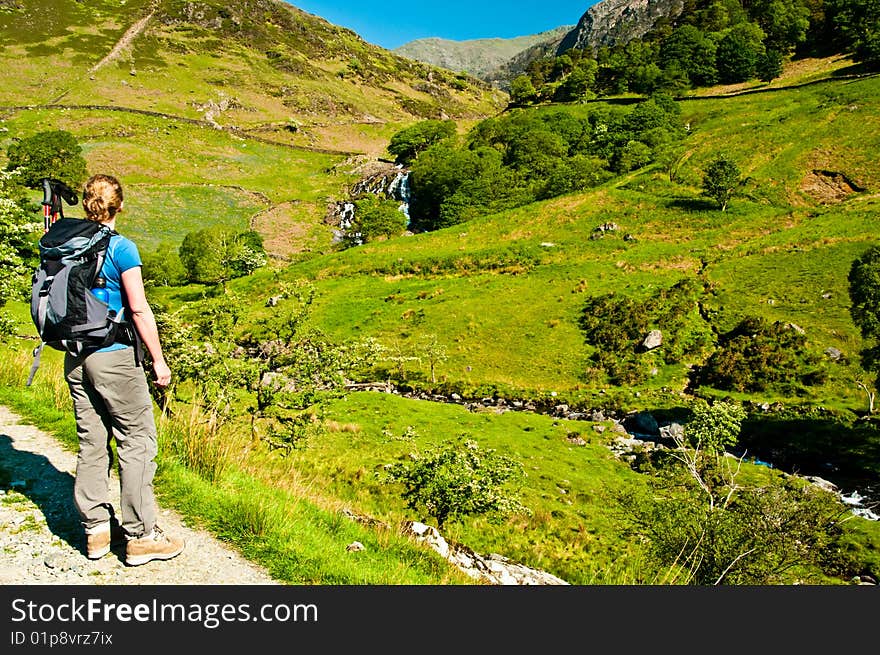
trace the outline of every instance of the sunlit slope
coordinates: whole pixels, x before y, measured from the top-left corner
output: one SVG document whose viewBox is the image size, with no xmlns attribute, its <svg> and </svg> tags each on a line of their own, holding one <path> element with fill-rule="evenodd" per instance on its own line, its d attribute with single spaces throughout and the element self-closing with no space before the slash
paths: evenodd
<svg viewBox="0 0 880 655">
<path fill-rule="evenodd" d="M 304 145 L 359 152 L 372 151 L 393 131 L 393 126 L 421 118 L 472 118 L 495 113 L 503 106 L 503 95 L 476 80 L 406 59 L 363 41 L 355 34 L 277 0 L 248 0 L 190 3 L 177 0 L 78 3 L 73 0 L 41 0 L 4 5 L 0 10 L 0 55 L 5 63 L 0 76 L 0 105 L 107 105 L 159 112 L 231 126 Z"/>
<path fill-rule="evenodd" d="M 178 246 L 188 232 L 219 224 L 260 231 L 269 254 L 283 257 L 305 250 L 330 249 L 332 233 L 324 221 L 328 200 L 339 197 L 350 175 L 327 173 L 345 157 L 256 141 L 207 127 L 156 117 L 124 113 L 96 113 L 85 110 L 40 110 L 14 113 L 1 124 L 9 131 L 0 135 L 0 146 L 4 151 L 13 138 L 46 129 L 69 129 L 79 141 L 90 172 L 110 172 L 119 177 L 126 189 L 126 216 L 119 230 L 136 238 L 145 251 L 163 242 Z M 80 207 L 65 207 L 66 215 L 81 216 Z"/>
<path fill-rule="evenodd" d="M 806 330 L 811 348 L 839 348 L 849 359 L 833 369 L 830 382 L 814 392 L 837 402 L 859 402 L 856 389 L 845 381 L 856 371 L 861 341 L 848 315 L 847 274 L 854 258 L 876 241 L 878 232 L 878 172 L 873 164 L 879 150 L 880 82 L 872 78 L 734 98 L 682 102 L 683 115 L 692 130 L 674 176 L 658 168 L 635 173 L 587 193 L 569 195 L 429 234 L 400 238 L 318 258 L 290 269 L 286 276 L 316 279 L 322 294 L 315 322 L 338 337 L 374 336 L 389 344 L 412 345 L 431 334 L 448 347 L 449 359 L 438 368 L 444 380 L 464 388 L 510 386 L 560 393 L 572 390 L 600 394 L 607 383 L 586 368 L 590 352 L 577 323 L 587 297 L 613 292 L 644 299 L 686 277 L 698 277 L 706 286 L 702 302 L 717 331 L 728 330 L 747 314 L 794 323 Z M 704 165 L 721 151 L 734 157 L 748 180 L 725 213 L 699 194 Z M 858 189 L 840 199 L 803 192 L 815 171 L 843 173 Z M 686 363 L 670 367 L 661 364 L 648 386 L 678 393 L 685 385 Z M 597 240 L 592 238 L 597 227 L 613 221 L 619 229 Z M 409 364 L 415 377 L 427 378 L 427 362 Z M 249 289 L 268 283 L 265 276 L 244 283 Z M 633 387 L 621 392 L 632 397 L 648 389 Z"/>
</svg>

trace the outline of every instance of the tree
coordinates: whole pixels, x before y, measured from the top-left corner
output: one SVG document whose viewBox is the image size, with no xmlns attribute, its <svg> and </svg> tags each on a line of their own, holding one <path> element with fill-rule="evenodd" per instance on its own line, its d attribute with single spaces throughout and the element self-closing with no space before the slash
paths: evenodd
<svg viewBox="0 0 880 655">
<path fill-rule="evenodd" d="M 880 66 L 880 0 L 830 0 L 826 4 L 826 13 L 831 16 L 831 21 L 839 37 L 841 46 L 848 52 L 852 52 L 855 60 L 862 62 L 873 68 Z"/>
<path fill-rule="evenodd" d="M 703 449 L 714 455 L 723 454 L 726 448 L 734 446 L 737 442 L 742 423 L 746 417 L 746 413 L 742 406 L 731 402 L 719 401 L 711 405 L 704 401 L 698 401 L 692 409 L 693 415 L 686 425 L 684 433 L 691 447 Z"/>
<path fill-rule="evenodd" d="M 511 83 L 510 92 L 511 101 L 515 104 L 522 105 L 529 104 L 537 99 L 537 92 L 530 77 L 526 75 L 519 75 Z"/>
<path fill-rule="evenodd" d="M 7 150 L 7 170 L 20 170 L 22 183 L 27 187 L 37 188 L 43 178 L 52 178 L 60 180 L 75 190 L 82 187 L 88 176 L 86 162 L 81 154 L 82 150 L 73 134 L 63 130 L 43 131 L 11 144 Z"/>
<path fill-rule="evenodd" d="M 768 83 L 777 78 L 783 73 L 783 56 L 778 50 L 772 49 L 766 49 L 763 55 L 759 56 L 757 61 L 755 71 L 760 80 Z"/>
<path fill-rule="evenodd" d="M 472 439 L 465 439 L 458 442 L 450 441 L 422 455 L 412 454 L 406 459 L 393 464 L 386 469 L 387 479 L 392 482 L 401 482 L 405 488 L 403 495 L 410 509 L 420 511 L 436 519 L 438 529 L 451 520 L 458 520 L 471 515 L 488 515 L 491 520 L 500 520 L 515 512 L 529 513 L 528 509 L 507 489 L 508 485 L 521 479 L 524 474 L 522 466 L 509 457 L 499 454 L 493 449 L 483 449 Z"/>
<path fill-rule="evenodd" d="M 251 231 L 238 233 L 227 227 L 221 226 L 212 227 L 188 233 L 184 238 L 179 250 L 179 258 L 185 269 L 189 281 L 204 284 L 213 284 L 224 283 L 231 279 L 247 275 L 267 263 L 262 246 L 262 238 L 256 233 Z"/>
<path fill-rule="evenodd" d="M 876 340 L 880 338 L 880 246 L 872 246 L 853 262 L 848 275 L 849 295 L 851 300 L 850 313 L 854 323 L 864 339 Z"/>
<path fill-rule="evenodd" d="M 734 83 L 743 82 L 751 79 L 755 76 L 757 63 L 764 52 L 764 46 L 762 42 L 764 34 L 758 26 L 752 23 L 741 23 L 730 30 L 719 42 L 716 53 L 716 65 L 720 81 L 724 83 Z"/>
<path fill-rule="evenodd" d="M 802 0 L 752 0 L 749 12 L 766 35 L 764 42 L 767 47 L 775 49 L 786 54 L 790 53 L 796 45 L 804 41 L 810 25 L 810 10 Z"/>
<path fill-rule="evenodd" d="M 741 174 L 737 165 L 725 155 L 720 155 L 710 162 L 703 177 L 702 187 L 704 195 L 715 200 L 720 207 L 721 211 L 726 211 L 730 200 L 741 183 Z"/>
<path fill-rule="evenodd" d="M 440 343 L 436 335 L 432 334 L 424 338 L 420 344 L 420 348 L 424 356 L 428 361 L 430 372 L 431 382 L 436 384 L 436 368 L 438 364 L 448 360 L 448 353 L 446 347 Z"/>
<path fill-rule="evenodd" d="M 187 282 L 187 271 L 182 264 L 179 254 L 179 248 L 168 242 L 162 242 L 153 251 L 146 251 L 142 254 L 143 270 L 143 277 L 145 284 L 159 287 L 180 286 Z"/>
<path fill-rule="evenodd" d="M 18 201 L 12 198 L 16 193 L 16 179 L 19 173 L 7 171 L 0 171 L 0 310 L 11 300 L 25 300 L 32 269 L 36 264 L 36 251 L 30 238 L 37 228 L 35 223 L 29 218 L 26 211 Z M 11 335 L 14 328 L 14 322 L 3 313 L 0 313 L 0 338 Z"/>
<path fill-rule="evenodd" d="M 388 238 L 402 234 L 407 229 L 407 216 L 400 210 L 398 202 L 381 198 L 373 194 L 368 194 L 355 201 L 355 209 L 353 222 L 346 236 L 346 242 L 354 241 L 360 243 L 372 241 L 380 237 Z"/>
<path fill-rule="evenodd" d="M 880 387 L 880 331 L 880 246 L 872 246 L 852 263 L 848 276 L 850 307 L 850 314 L 863 339 L 868 340 L 870 345 L 861 351 L 861 365 L 864 370 L 877 376 L 874 382 L 875 389 Z M 856 382 L 867 395 L 869 413 L 873 413 L 874 393 L 864 381 Z"/>
<path fill-rule="evenodd" d="M 714 84 L 717 78 L 716 61 L 716 43 L 697 28 L 691 25 L 686 24 L 677 28 L 666 38 L 662 41 L 659 55 L 660 63 L 664 69 L 671 68 L 684 72 L 691 84 L 695 86 L 702 86 Z"/>
<path fill-rule="evenodd" d="M 388 148 L 389 153 L 395 156 L 398 164 L 409 165 L 417 158 L 419 154 L 431 146 L 455 135 L 456 131 L 456 123 L 451 120 L 426 120 L 399 131 L 391 137 Z"/>
</svg>

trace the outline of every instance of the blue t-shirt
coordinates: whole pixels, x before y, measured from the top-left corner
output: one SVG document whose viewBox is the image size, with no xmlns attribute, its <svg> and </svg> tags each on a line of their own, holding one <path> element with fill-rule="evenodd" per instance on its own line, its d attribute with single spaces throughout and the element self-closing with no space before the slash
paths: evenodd
<svg viewBox="0 0 880 655">
<path fill-rule="evenodd" d="M 115 235 L 111 237 L 101 274 L 105 280 L 108 293 L 108 304 L 111 310 L 115 310 L 118 314 L 123 311 L 128 312 L 127 303 L 122 285 L 122 273 L 142 264 L 136 244 L 130 240 L 120 235 Z M 117 350 L 129 347 L 125 344 L 115 343 L 98 351 L 105 352 Z M 123 315 L 124 319 L 131 318 Z"/>
</svg>

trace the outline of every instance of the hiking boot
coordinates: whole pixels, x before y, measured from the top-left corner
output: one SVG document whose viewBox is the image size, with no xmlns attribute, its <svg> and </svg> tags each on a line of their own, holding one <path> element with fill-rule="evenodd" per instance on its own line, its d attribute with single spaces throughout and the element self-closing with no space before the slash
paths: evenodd
<svg viewBox="0 0 880 655">
<path fill-rule="evenodd" d="M 115 518 L 109 519 L 111 520 L 94 527 L 86 530 L 86 537 L 87 557 L 90 559 L 99 559 L 109 553 L 112 545 L 119 545 L 125 542 L 125 535 L 119 523 Z"/>
<path fill-rule="evenodd" d="M 168 536 L 156 525 L 151 534 L 135 539 L 128 540 L 126 548 L 126 564 L 132 566 L 142 565 L 155 559 L 166 560 L 175 557 L 183 551 L 184 543 L 183 539 Z"/>
<path fill-rule="evenodd" d="M 87 557 L 90 559 L 99 559 L 110 552 L 111 534 L 110 523 L 107 522 L 90 529 L 86 529 L 86 539 Z"/>
</svg>

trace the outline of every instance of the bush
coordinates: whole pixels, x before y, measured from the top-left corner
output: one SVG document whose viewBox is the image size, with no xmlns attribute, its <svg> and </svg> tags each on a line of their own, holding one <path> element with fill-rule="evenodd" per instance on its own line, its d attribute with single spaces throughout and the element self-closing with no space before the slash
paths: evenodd
<svg viewBox="0 0 880 655">
<path fill-rule="evenodd" d="M 411 510 L 422 511 L 436 519 L 438 530 L 449 520 L 461 519 L 466 516 L 487 514 L 493 520 L 499 520 L 515 512 L 530 513 L 515 497 L 506 491 L 505 486 L 520 479 L 524 474 L 522 466 L 513 460 L 490 449 L 481 449 L 476 442 L 467 439 L 457 443 L 449 442 L 423 455 L 411 455 L 409 459 L 393 464 L 385 470 L 389 481 L 403 483 L 405 489 L 403 496 Z"/>
<path fill-rule="evenodd" d="M 728 391 L 759 392 L 772 388 L 787 393 L 797 393 L 805 387 L 824 383 L 826 376 L 820 357 L 808 350 L 806 336 L 792 325 L 777 321 L 771 324 L 761 317 L 746 317 L 732 330 L 720 338 L 718 350 L 712 354 L 704 365 L 696 370 L 693 377 L 698 383 Z"/>
</svg>

